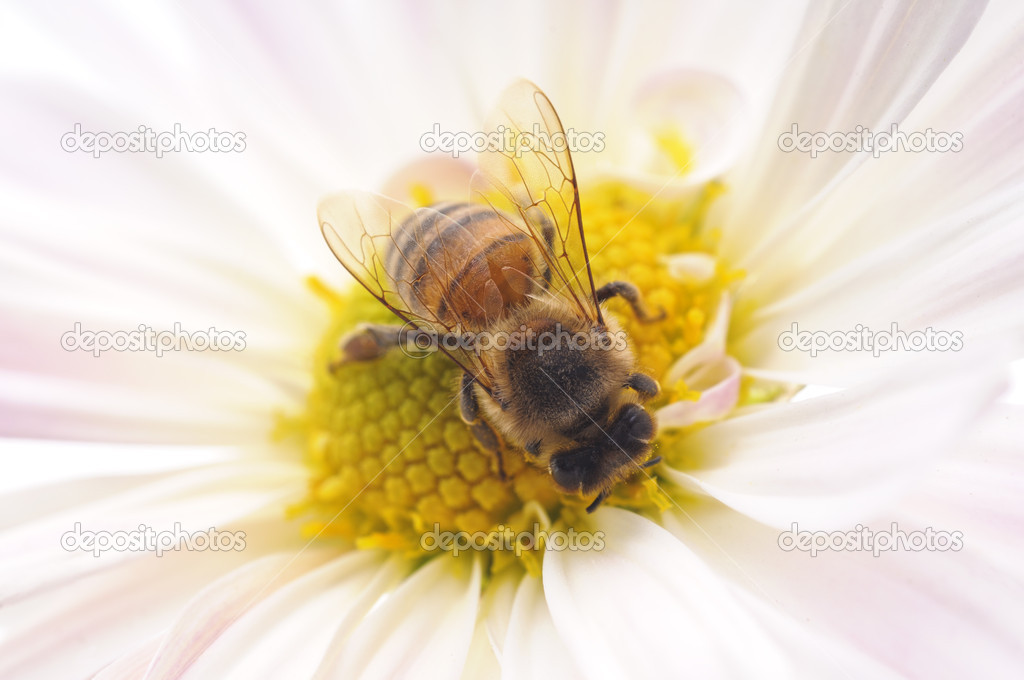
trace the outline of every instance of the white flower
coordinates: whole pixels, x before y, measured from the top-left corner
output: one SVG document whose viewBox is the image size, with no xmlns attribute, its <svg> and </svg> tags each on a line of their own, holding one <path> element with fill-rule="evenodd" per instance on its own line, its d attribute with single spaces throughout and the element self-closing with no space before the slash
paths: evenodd
<svg viewBox="0 0 1024 680">
<path fill-rule="evenodd" d="M 457 4 L 234 9 L 204 5 L 11 7 L 0 10 L 4 106 L 13 112 L 3 133 L 3 263 L 0 404 L 5 470 L 37 465 L 56 479 L 0 496 L 0 675 L 7 677 L 511 677 L 1014 677 L 1021 667 L 1021 409 L 998 403 L 1008 360 L 1019 356 L 1024 151 L 1022 26 L 1020 9 L 966 2 L 947 7 L 859 1 L 802 6 L 519 5 L 502 8 Z M 658 472 L 674 499 L 657 520 L 610 506 L 593 515 L 606 545 L 602 551 L 546 551 L 540 578 L 512 570 L 488 574 L 483 559 L 414 561 L 380 548 L 339 552 L 333 543 L 305 539 L 283 510 L 305 494 L 309 471 L 269 435 L 278 409 L 301 406 L 309 388 L 313 349 L 328 321 L 303 279 L 342 280 L 315 227 L 316 198 L 339 187 L 382 187 L 432 128 L 473 130 L 502 87 L 518 75 L 532 78 L 552 97 L 567 127 L 609 131 L 609 154 L 580 162 L 584 183 L 609 173 L 650 191 L 683 196 L 729 167 L 713 220 L 722 226 L 721 258 L 747 274 L 702 340 L 667 373 L 701 395 L 663 407 L 662 424 L 697 427 L 678 439 L 678 458 Z M 964 351 L 925 356 L 784 352 L 777 339 L 794 321 L 811 331 L 931 327 L 963 333 Z M 61 337 L 74 328 L 124 330 L 173 324 L 245 332 L 245 352 L 89 353 L 61 351 Z M 91 131 L 225 130 L 245 133 L 244 153 L 90 154 L 63 151 L 59 140 L 77 124 Z M 809 132 L 887 131 L 894 122 L 902 129 L 963 133 L 958 153 L 783 153 L 777 139 L 794 125 Z M 780 548 L 780 530 L 888 529 L 892 521 L 903 531 L 962 531 L 961 550 L 808 553 Z M 245 549 L 196 552 L 68 551 L 61 543 L 77 523 L 92 531 L 244 531 Z M 733 408 L 746 377 L 845 388 L 823 397 Z M 693 166 L 678 174 L 645 139 L 671 125 L 693 148 Z M 683 280 L 709 277 L 707 260 L 689 253 L 664 264 Z"/>
</svg>

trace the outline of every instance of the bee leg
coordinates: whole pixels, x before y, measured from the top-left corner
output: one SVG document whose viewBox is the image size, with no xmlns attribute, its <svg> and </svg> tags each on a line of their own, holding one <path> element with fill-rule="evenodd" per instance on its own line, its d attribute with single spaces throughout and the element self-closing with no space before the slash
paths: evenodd
<svg viewBox="0 0 1024 680">
<path fill-rule="evenodd" d="M 495 456 L 499 478 L 503 481 L 507 481 L 508 478 L 504 468 L 503 459 L 503 448 L 501 442 L 493 428 L 485 421 L 481 419 L 480 421 L 471 425 L 470 429 L 477 441 L 486 449 L 492 452 Z"/>
<path fill-rule="evenodd" d="M 499 476 L 502 481 L 508 481 L 503 462 L 503 445 L 498 435 L 490 424 L 481 417 L 477 395 L 475 390 L 473 376 L 464 372 L 460 387 L 460 414 L 463 421 L 470 426 L 470 431 L 482 446 L 495 455 Z"/>
<path fill-rule="evenodd" d="M 624 386 L 637 392 L 642 401 L 646 401 L 658 395 L 660 391 L 659 383 L 651 377 L 641 373 L 634 373 L 628 376 Z"/>
<path fill-rule="evenodd" d="M 643 323 L 651 323 L 663 320 L 667 315 L 665 310 L 661 309 L 658 315 L 651 315 L 643 304 L 641 293 L 635 285 L 625 281 L 615 281 L 604 285 L 596 291 L 598 301 L 603 302 L 614 297 L 621 297 L 629 304 L 639 321 Z"/>
<path fill-rule="evenodd" d="M 586 509 L 586 513 L 593 513 L 610 494 L 610 489 L 605 489 L 600 492 L 595 499 Z"/>
<path fill-rule="evenodd" d="M 639 467 L 641 470 L 649 468 L 659 464 L 662 460 L 662 456 L 656 456 L 640 465 Z"/>
<path fill-rule="evenodd" d="M 531 458 L 535 460 L 539 459 L 540 455 L 541 439 L 524 446 L 524 450 Z"/>
<path fill-rule="evenodd" d="M 340 342 L 341 357 L 329 366 L 332 371 L 344 363 L 368 361 L 380 358 L 391 348 L 411 342 L 424 353 L 431 351 L 437 346 L 433 337 L 417 329 L 404 326 L 377 324 L 361 324 L 353 331 L 345 335 Z M 416 341 L 421 337 L 425 338 L 428 342 Z"/>
</svg>

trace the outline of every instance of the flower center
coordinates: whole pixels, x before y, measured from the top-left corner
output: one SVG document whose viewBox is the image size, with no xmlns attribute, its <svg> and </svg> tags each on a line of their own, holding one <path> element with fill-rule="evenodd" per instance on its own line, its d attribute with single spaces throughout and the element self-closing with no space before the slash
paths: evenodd
<svg viewBox="0 0 1024 680">
<path fill-rule="evenodd" d="M 310 473 L 308 497 L 291 511 L 307 520 L 304 531 L 311 536 L 330 537 L 362 547 L 381 547 L 415 554 L 421 552 L 424 532 L 479 532 L 528 531 L 534 526 L 580 527 L 586 524 L 585 499 L 563 496 L 555 488 L 547 472 L 527 464 L 518 451 L 505 453 L 506 481 L 499 477 L 493 457 L 477 443 L 459 415 L 457 399 L 458 369 L 443 354 L 417 360 L 396 349 L 377 361 L 344 364 L 332 371 L 327 366 L 338 357 L 338 339 L 360 322 L 390 323 L 395 321 L 383 306 L 359 288 L 335 294 L 315 280 L 310 283 L 331 310 L 331 324 L 315 355 L 314 382 L 302 423 L 306 434 L 305 457 Z M 580 195 L 595 282 L 627 280 L 639 287 L 649 308 L 666 310 L 665 320 L 641 325 L 621 299 L 607 304 L 628 333 L 641 371 L 660 379 L 678 358 L 699 343 L 731 276 L 719 264 L 705 281 L 687 281 L 669 271 L 664 256 L 677 253 L 715 253 L 716 232 L 705 227 L 707 207 L 722 187 L 709 183 L 695 199 L 660 199 L 617 182 L 598 185 Z M 652 514 L 669 504 L 656 484 L 656 467 L 619 486 L 605 503 Z M 680 398 L 693 398 L 692 392 L 665 384 L 661 395 L 651 406 L 652 410 Z M 492 551 L 492 570 L 517 557 Z M 517 551 L 529 568 L 538 555 Z"/>
</svg>

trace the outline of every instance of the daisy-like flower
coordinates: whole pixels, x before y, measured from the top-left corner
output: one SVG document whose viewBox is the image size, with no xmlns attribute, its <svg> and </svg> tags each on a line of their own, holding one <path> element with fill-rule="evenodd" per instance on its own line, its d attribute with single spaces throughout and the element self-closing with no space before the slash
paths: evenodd
<svg viewBox="0 0 1024 680">
<path fill-rule="evenodd" d="M 1022 14 L 1010 5 L 851 1 L 804 6 L 518 5 L 514 9 L 472 5 L 238 9 L 205 5 L 10 7 L 1 10 L 5 97 L 3 348 L 0 385 L 4 465 L 24 480 L 0 499 L 0 677 L 176 678 L 181 677 L 1015 677 L 1023 666 L 1020 408 L 998 401 L 1020 336 L 1024 65 Z M 341 337 L 361 321 L 389 322 L 388 311 L 347 279 L 320 238 L 313 210 L 320 196 L 346 186 L 373 189 L 414 205 L 465 192 L 472 161 L 416 156 L 430 130 L 475 131 L 502 87 L 519 75 L 540 83 L 573 129 L 601 135 L 604 151 L 576 154 L 583 217 L 595 278 L 631 280 L 667 317 L 656 324 L 637 324 L 617 300 L 607 307 L 627 329 L 642 369 L 661 380 L 656 451 L 664 461 L 623 484 L 590 516 L 584 500 L 557 494 L 547 474 L 510 455 L 504 480 L 457 414 L 456 367 L 444 356 L 413 358 L 399 352 L 331 371 Z M 955 334 L 957 351 L 809 351 L 787 344 L 786 334 L 890 330 Z M 783 134 L 888 132 L 956 134 L 959 151 L 938 152 L 842 150 L 788 151 Z M 89 153 L 77 132 L 133 132 L 140 128 L 229 138 L 232 150 Z M 523 549 L 436 551 L 423 542 L 432 532 L 492 536 L 539 529 L 550 537 Z M 949 537 L 951 543 L 878 551 L 861 542 L 866 531 Z M 115 345 L 114 335 L 138 331 L 179 343 L 167 351 Z M 589 537 L 563 550 L 554 532 Z M 195 347 L 197 331 L 217 348 Z"/>
</svg>

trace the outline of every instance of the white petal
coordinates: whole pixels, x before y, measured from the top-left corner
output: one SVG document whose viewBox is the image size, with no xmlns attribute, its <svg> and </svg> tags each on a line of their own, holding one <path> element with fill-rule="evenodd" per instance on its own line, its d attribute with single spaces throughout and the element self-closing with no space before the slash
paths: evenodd
<svg viewBox="0 0 1024 680">
<path fill-rule="evenodd" d="M 273 593 L 282 586 L 324 560 L 324 553 L 310 550 L 297 555 L 286 553 L 255 560 L 206 587 L 187 604 L 178 619 L 165 636 L 147 672 L 147 680 L 177 678 L 191 666 L 199 656 L 241 616 L 253 606 Z"/>
<path fill-rule="evenodd" d="M 393 678 L 397 677 L 454 678 L 460 675 L 472 641 L 477 614 L 481 575 L 479 560 L 474 560 L 471 566 L 445 556 L 433 560 L 419 569 L 351 632 L 333 665 L 319 669 L 318 677 L 345 678 Z"/>
<path fill-rule="evenodd" d="M 881 363 L 861 354 L 833 355 L 829 362 L 811 361 L 804 355 L 780 352 L 774 340 L 795 321 L 808 330 L 850 330 L 859 323 L 878 331 L 897 321 L 906 332 L 928 328 L 960 332 L 977 342 L 986 336 L 1019 332 L 1023 320 L 1013 304 L 1024 284 L 1015 263 L 1024 257 L 1015 227 L 1021 220 L 1021 179 L 1024 175 L 1024 135 L 1015 120 L 1024 100 L 1024 80 L 1019 67 L 1024 54 L 1019 18 L 1008 21 L 1002 36 L 975 50 L 969 64 L 956 70 L 955 87 L 946 85 L 924 99 L 900 127 L 906 133 L 931 130 L 963 136 L 960 152 L 893 152 L 869 161 L 812 210 L 799 215 L 784 236 L 755 258 L 741 293 L 760 305 L 748 327 L 734 329 L 734 346 L 745 366 L 796 373 L 799 381 L 841 384 Z"/>
<path fill-rule="evenodd" d="M 318 668 L 313 676 L 317 678 L 330 677 L 335 673 L 341 656 L 345 653 L 345 644 L 354 629 L 364 620 L 365 616 L 396 588 L 408 575 L 412 564 L 400 557 L 396 557 L 387 561 L 378 571 L 371 582 L 347 606 L 347 610 L 343 616 L 337 617 L 332 621 L 333 634 L 329 644 L 324 652 Z"/>
<path fill-rule="evenodd" d="M 977 551 L 966 534 L 961 551 L 890 551 L 874 556 L 871 551 L 810 553 L 780 550 L 779 532 L 710 502 L 673 521 L 666 519 L 666 526 L 711 565 L 714 570 L 765 603 L 759 617 L 782 637 L 791 639 L 789 648 L 801 668 L 821 667 L 830 660 L 821 658 L 823 651 L 835 657 L 825 677 L 877 677 L 864 657 L 889 668 L 900 677 L 1015 677 L 1024 665 L 1024 651 L 1019 642 L 1024 631 L 1019 614 L 1022 605 L 1020 563 L 1011 571 L 999 569 Z M 825 647 L 811 650 L 813 639 L 800 640 L 799 630 L 784 619 L 806 626 L 827 639 Z M 866 525 L 874 532 L 890 530 L 890 518 L 877 517 Z M 957 526 L 933 525 L 936 530 L 953 531 Z M 916 528 L 899 522 L 900 529 L 909 532 Z M 853 524 L 843 527 L 842 531 L 856 531 Z M 772 608 L 782 614 L 763 616 Z"/>
<path fill-rule="evenodd" d="M 871 347 L 858 351 L 826 351 L 817 355 L 781 346 L 782 337 L 796 328 L 801 333 L 857 334 L 859 326 L 869 329 L 877 341 L 880 334 L 908 342 L 937 333 L 955 339 L 970 349 L 993 338 L 1014 337 L 1024 325 L 1017 302 L 1024 285 L 1024 276 L 1016 265 L 1024 256 L 1016 228 L 1024 217 L 1024 200 L 995 195 L 966 209 L 965 213 L 948 215 L 870 253 L 849 262 L 804 288 L 756 311 L 746 328 L 737 329 L 730 347 L 748 368 L 785 375 L 801 383 L 849 384 L 869 373 L 885 371 L 915 352 L 906 348 L 873 352 Z"/>
<path fill-rule="evenodd" d="M 10 471 L 11 475 L 0 483 L 0 530 L 26 523 L 62 509 L 86 504 L 161 479 L 165 479 L 189 469 L 196 469 L 205 465 L 231 461 L 253 452 L 231 447 L 192 447 L 119 445 L 78 442 L 57 442 L 42 440 L 22 440 L 4 439 L 0 459 L 0 466 Z"/>
<path fill-rule="evenodd" d="M 484 591 L 481 608 L 484 619 L 483 624 L 486 630 L 489 642 L 495 655 L 499 659 L 503 658 L 503 652 L 515 598 L 522 576 L 513 569 L 507 569 L 492 577 Z"/>
<path fill-rule="evenodd" d="M 1007 573 L 1016 574 L 1018 579 L 1024 581 L 1024 506 L 1024 462 L 1020 454 L 1020 443 L 1024 427 L 1024 408 L 1018 405 L 999 405 L 988 413 L 978 429 L 961 445 L 955 455 L 939 462 L 923 484 L 900 503 L 899 511 L 909 526 L 922 527 L 931 526 L 962 531 L 972 551 Z"/>
<path fill-rule="evenodd" d="M 384 555 L 370 552 L 357 552 L 344 555 L 288 583 L 246 612 L 223 633 L 198 659 L 189 670 L 186 677 L 250 678 L 297 677 L 311 677 L 320 663 L 334 633 L 334 624 L 345 617 L 358 604 L 360 595 L 373 584 L 376 575 L 384 565 Z"/>
<path fill-rule="evenodd" d="M 11 527 L 0 533 L 0 555 L 4 556 L 0 579 L 3 584 L 0 595 L 5 601 L 24 597 L 38 590 L 100 571 L 112 569 L 127 562 L 158 558 L 149 553 L 108 550 L 97 555 L 81 542 L 89 532 L 138 532 L 140 525 L 155 532 L 186 533 L 203 532 L 211 528 L 226 530 L 228 524 L 269 508 L 279 518 L 285 504 L 301 499 L 305 476 L 300 465 L 259 461 L 244 461 L 179 472 L 149 483 L 143 483 L 120 494 L 54 512 L 29 523 Z M 278 519 L 281 531 L 294 531 Z M 45 487 L 35 493 L 46 493 Z"/>
<path fill-rule="evenodd" d="M 973 239 L 965 232 L 984 233 L 984 226 L 974 223 L 995 205 L 991 200 L 1014 191 L 1024 171 L 1024 135 L 1014 120 L 1024 98 L 1024 76 L 1018 67 L 1024 57 L 1021 28 L 1018 20 L 1015 35 L 987 47 L 983 59 L 974 61 L 969 72 L 956 79 L 961 85 L 953 91 L 929 93 L 900 128 L 905 134 L 933 131 L 942 135 L 953 135 L 961 140 L 960 151 L 890 152 L 871 159 L 838 188 L 781 241 L 756 261 L 758 290 L 777 298 L 780 290 L 791 293 L 800 287 L 796 279 L 815 280 L 885 244 L 894 244 L 913 232 L 929 232 L 935 245 L 961 235 L 967 244 Z M 941 227 L 952 215 L 961 215 L 958 226 Z M 801 276 L 793 277 L 790 270 L 798 264 Z M 986 102 L 981 108 L 973 103 Z"/>
<path fill-rule="evenodd" d="M 501 667 L 490 642 L 486 626 L 478 621 L 473 633 L 473 637 L 461 676 L 462 680 L 489 679 L 496 679 L 501 677 Z"/>
<path fill-rule="evenodd" d="M 1003 388 L 1004 374 L 997 354 L 983 359 L 962 355 L 948 361 L 918 361 L 872 384 L 801 402 L 776 405 L 712 425 L 687 437 L 681 445 L 702 467 L 683 471 L 665 468 L 663 475 L 690 490 L 710 495 L 741 512 L 773 526 L 788 527 L 793 521 L 813 529 L 862 520 L 900 494 L 934 460 L 947 452 L 987 405 L 991 404 Z"/>
<path fill-rule="evenodd" d="M 814 680 L 821 678 L 870 678 L 880 680 L 895 680 L 904 677 L 854 646 L 847 640 L 822 631 L 808 621 L 795 618 L 776 602 L 767 600 L 763 591 L 756 594 L 740 591 L 735 594 L 745 608 L 769 633 L 783 651 L 791 665 L 790 677 Z"/>
<path fill-rule="evenodd" d="M 93 680 L 139 680 L 144 677 L 151 661 L 158 649 L 162 638 L 158 636 L 144 643 L 133 650 L 122 655 L 116 660 L 103 668 L 100 672 L 93 676 Z"/>
<path fill-rule="evenodd" d="M 523 578 L 516 593 L 504 652 L 502 656 L 502 677 L 512 680 L 519 678 L 582 678 L 586 676 L 581 667 L 575 664 L 553 622 L 544 595 L 540 579 L 529 575 Z"/>
<path fill-rule="evenodd" d="M 701 286 L 711 281 L 717 268 L 717 261 L 713 256 L 703 253 L 693 252 L 664 256 L 663 260 L 669 273 L 684 283 L 690 286 Z"/>
<path fill-rule="evenodd" d="M 812 4 L 785 71 L 772 116 L 768 119 L 748 168 L 736 174 L 736 205 L 723 229 L 724 251 L 731 264 L 752 270 L 763 249 L 798 224 L 796 218 L 814 202 L 823 197 L 870 157 L 865 154 L 830 154 L 813 158 L 800 152 L 784 153 L 779 149 L 778 137 L 796 125 L 801 132 L 854 131 L 859 124 L 877 131 L 903 119 L 926 92 L 967 39 L 985 6 L 967 2 L 945 11 L 908 0 L 880 6 L 874 3 L 837 2 Z"/>
<path fill-rule="evenodd" d="M 546 551 L 543 570 L 544 592 L 555 627 L 573 658 L 589 677 L 749 677 L 756 674 L 783 677 L 787 669 L 783 657 L 761 628 L 738 605 L 724 583 L 671 534 L 642 516 L 612 508 L 603 508 L 595 514 L 595 524 L 604 533 L 602 550 Z"/>
<path fill-rule="evenodd" d="M 0 647 L 0 677 L 66 677 L 98 670 L 131 650 L 139 651 L 177 619 L 183 605 L 203 588 L 229 572 L 287 546 L 280 543 L 270 545 L 260 538 L 281 527 L 280 518 L 259 527 L 245 522 L 247 543 L 245 551 L 170 552 L 159 558 L 153 555 L 121 563 L 120 567 L 99 572 L 61 583 L 5 605 L 0 611 L 0 630 L 4 631 Z"/>
<path fill-rule="evenodd" d="M 293 296 L 280 294 L 283 286 L 268 287 L 233 270 L 220 272 L 199 249 L 169 257 L 177 246 L 168 244 L 146 248 L 97 249 L 94 242 L 100 235 L 75 232 L 74 237 L 52 236 L 59 245 L 5 249 L 0 257 L 5 284 L 0 291 L 0 311 L 19 330 L 0 352 L 0 405 L 11 415 L 0 426 L 4 436 L 152 442 L 235 443 L 265 438 L 274 408 L 299 402 L 309 376 L 305 360 L 321 323 L 311 296 L 300 289 L 301 277 L 293 279 Z M 88 333 L 110 333 L 112 337 L 143 336 L 140 325 L 178 347 L 173 351 L 106 351 L 98 355 L 74 343 Z M 208 340 L 210 328 L 230 336 L 230 350 L 189 351 L 187 342 Z"/>
</svg>

